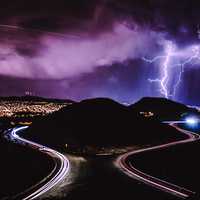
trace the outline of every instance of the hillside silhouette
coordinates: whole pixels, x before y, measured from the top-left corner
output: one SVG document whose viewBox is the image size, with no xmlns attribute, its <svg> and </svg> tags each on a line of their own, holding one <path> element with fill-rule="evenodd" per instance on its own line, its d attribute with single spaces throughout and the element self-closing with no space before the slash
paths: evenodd
<svg viewBox="0 0 200 200">
<path fill-rule="evenodd" d="M 24 136 L 36 142 L 56 148 L 62 147 L 66 144 L 74 146 L 83 146 L 87 145 L 105 147 L 114 146 L 137 145 L 149 145 L 155 143 L 162 143 L 166 141 L 171 141 L 183 139 L 187 136 L 180 134 L 173 128 L 159 122 L 153 119 L 147 119 L 138 113 L 138 109 L 134 109 L 134 106 L 125 106 L 110 99 L 99 98 L 97 99 L 89 99 L 65 107 L 41 120 L 36 120 Z"/>
<path fill-rule="evenodd" d="M 181 103 L 177 102 L 164 98 L 146 97 L 143 98 L 134 104 L 130 106 L 130 108 L 137 112 L 142 112 L 140 111 L 147 112 L 152 112 L 154 113 L 154 117 L 160 120 L 171 120 L 171 121 L 180 119 L 182 114 L 187 113 L 197 113 L 197 110 L 193 108 L 191 108 Z"/>
</svg>

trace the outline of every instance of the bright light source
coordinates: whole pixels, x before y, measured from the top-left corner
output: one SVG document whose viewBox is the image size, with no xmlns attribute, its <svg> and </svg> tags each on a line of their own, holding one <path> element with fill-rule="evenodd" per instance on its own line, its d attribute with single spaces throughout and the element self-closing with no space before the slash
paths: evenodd
<svg viewBox="0 0 200 200">
<path fill-rule="evenodd" d="M 199 119 L 194 117 L 190 117 L 186 118 L 185 122 L 190 125 L 192 125 L 192 126 L 197 124 L 199 121 Z"/>
</svg>

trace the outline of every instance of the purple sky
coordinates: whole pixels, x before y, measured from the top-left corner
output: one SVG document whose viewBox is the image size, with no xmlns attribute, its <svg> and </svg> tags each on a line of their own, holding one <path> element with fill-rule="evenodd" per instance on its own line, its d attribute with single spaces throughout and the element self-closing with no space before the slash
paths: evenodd
<svg viewBox="0 0 200 200">
<path fill-rule="evenodd" d="M 200 20 L 200 15 L 199 11 L 200 5 L 197 0 L 188 1 L 184 0 L 181 4 L 167 1 L 151 0 L 139 0 L 135 1 L 127 0 L 100 0 L 96 1 L 88 0 L 67 1 L 61 0 L 57 1 L 21 0 L 17 0 L 11 3 L 7 1 L 3 2 L 0 11 L 0 96 L 13 95 L 23 95 L 26 91 L 30 91 L 37 95 L 61 98 L 71 98 L 78 100 L 85 98 L 96 97 L 101 96 L 113 98 L 119 101 L 133 102 L 144 96 L 161 96 L 156 86 L 148 82 L 148 78 L 152 76 L 159 76 L 159 71 L 155 65 L 150 66 L 142 61 L 141 57 L 152 57 L 163 53 L 163 44 L 169 40 L 174 42 L 179 49 L 185 48 L 189 45 L 198 44 L 199 40 L 197 31 Z M 181 85 L 175 99 L 186 103 L 198 104 L 200 97 L 195 91 L 199 80 L 199 67 L 191 68 L 185 72 Z"/>
</svg>

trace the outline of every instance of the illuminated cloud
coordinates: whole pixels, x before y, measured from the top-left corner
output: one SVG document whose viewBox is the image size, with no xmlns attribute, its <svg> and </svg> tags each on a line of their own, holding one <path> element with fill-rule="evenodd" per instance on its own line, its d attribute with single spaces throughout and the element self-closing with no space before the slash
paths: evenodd
<svg viewBox="0 0 200 200">
<path fill-rule="evenodd" d="M 110 66 L 114 63 L 123 63 L 125 60 L 139 58 L 143 55 L 146 54 L 156 45 L 155 41 L 160 40 L 162 36 L 150 30 L 132 29 L 122 23 L 116 23 L 111 31 L 103 32 L 94 37 L 85 36 L 73 37 L 62 37 L 56 37 L 53 35 L 48 34 L 44 35 L 38 39 L 39 43 L 39 47 L 35 48 L 35 41 L 26 41 L 30 43 L 26 48 L 22 45 L 25 45 L 21 37 L 19 41 L 3 45 L 0 44 L 0 54 L 4 59 L 0 60 L 0 74 L 11 76 L 28 78 L 43 79 L 60 79 L 79 75 L 83 73 L 92 72 L 97 67 L 106 66 Z M 32 49 L 37 49 L 38 53 L 32 54 Z"/>
</svg>

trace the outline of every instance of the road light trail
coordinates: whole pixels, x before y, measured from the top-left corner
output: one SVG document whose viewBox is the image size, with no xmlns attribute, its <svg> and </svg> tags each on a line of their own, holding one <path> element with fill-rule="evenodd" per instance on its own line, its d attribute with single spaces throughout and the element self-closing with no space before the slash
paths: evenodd
<svg viewBox="0 0 200 200">
<path fill-rule="evenodd" d="M 41 152 L 49 156 L 54 160 L 55 166 L 51 173 L 50 173 L 48 177 L 48 182 L 46 179 L 42 181 L 42 185 L 41 183 L 37 185 L 30 189 L 30 191 L 28 190 L 14 197 L 14 199 L 19 199 L 19 195 L 21 200 L 30 200 L 38 198 L 40 196 L 48 191 L 64 179 L 64 178 L 69 172 L 69 161 L 65 156 L 58 152 L 54 150 L 44 146 L 20 137 L 17 133 L 24 130 L 28 128 L 29 127 L 25 126 L 23 127 L 15 128 L 10 130 L 6 132 L 5 137 L 9 140 L 14 140 L 23 145 L 27 145 L 31 148 L 36 149 Z"/>
<path fill-rule="evenodd" d="M 134 167 L 132 163 L 128 162 L 128 158 L 133 155 L 148 151 L 158 150 L 159 149 L 163 149 L 180 144 L 184 144 L 196 141 L 196 140 L 200 140 L 200 135 L 197 134 L 189 131 L 184 130 L 175 126 L 175 122 L 168 122 L 168 123 L 179 131 L 188 136 L 188 138 L 187 139 L 169 143 L 152 147 L 147 148 L 130 152 L 127 153 L 119 157 L 116 161 L 116 165 L 121 169 L 128 175 L 133 178 L 145 183 L 149 185 L 164 191 L 179 197 L 185 199 L 196 194 L 196 193 L 192 191 L 187 189 L 168 182 L 162 180 L 154 177 L 141 171 L 135 167 Z"/>
</svg>

